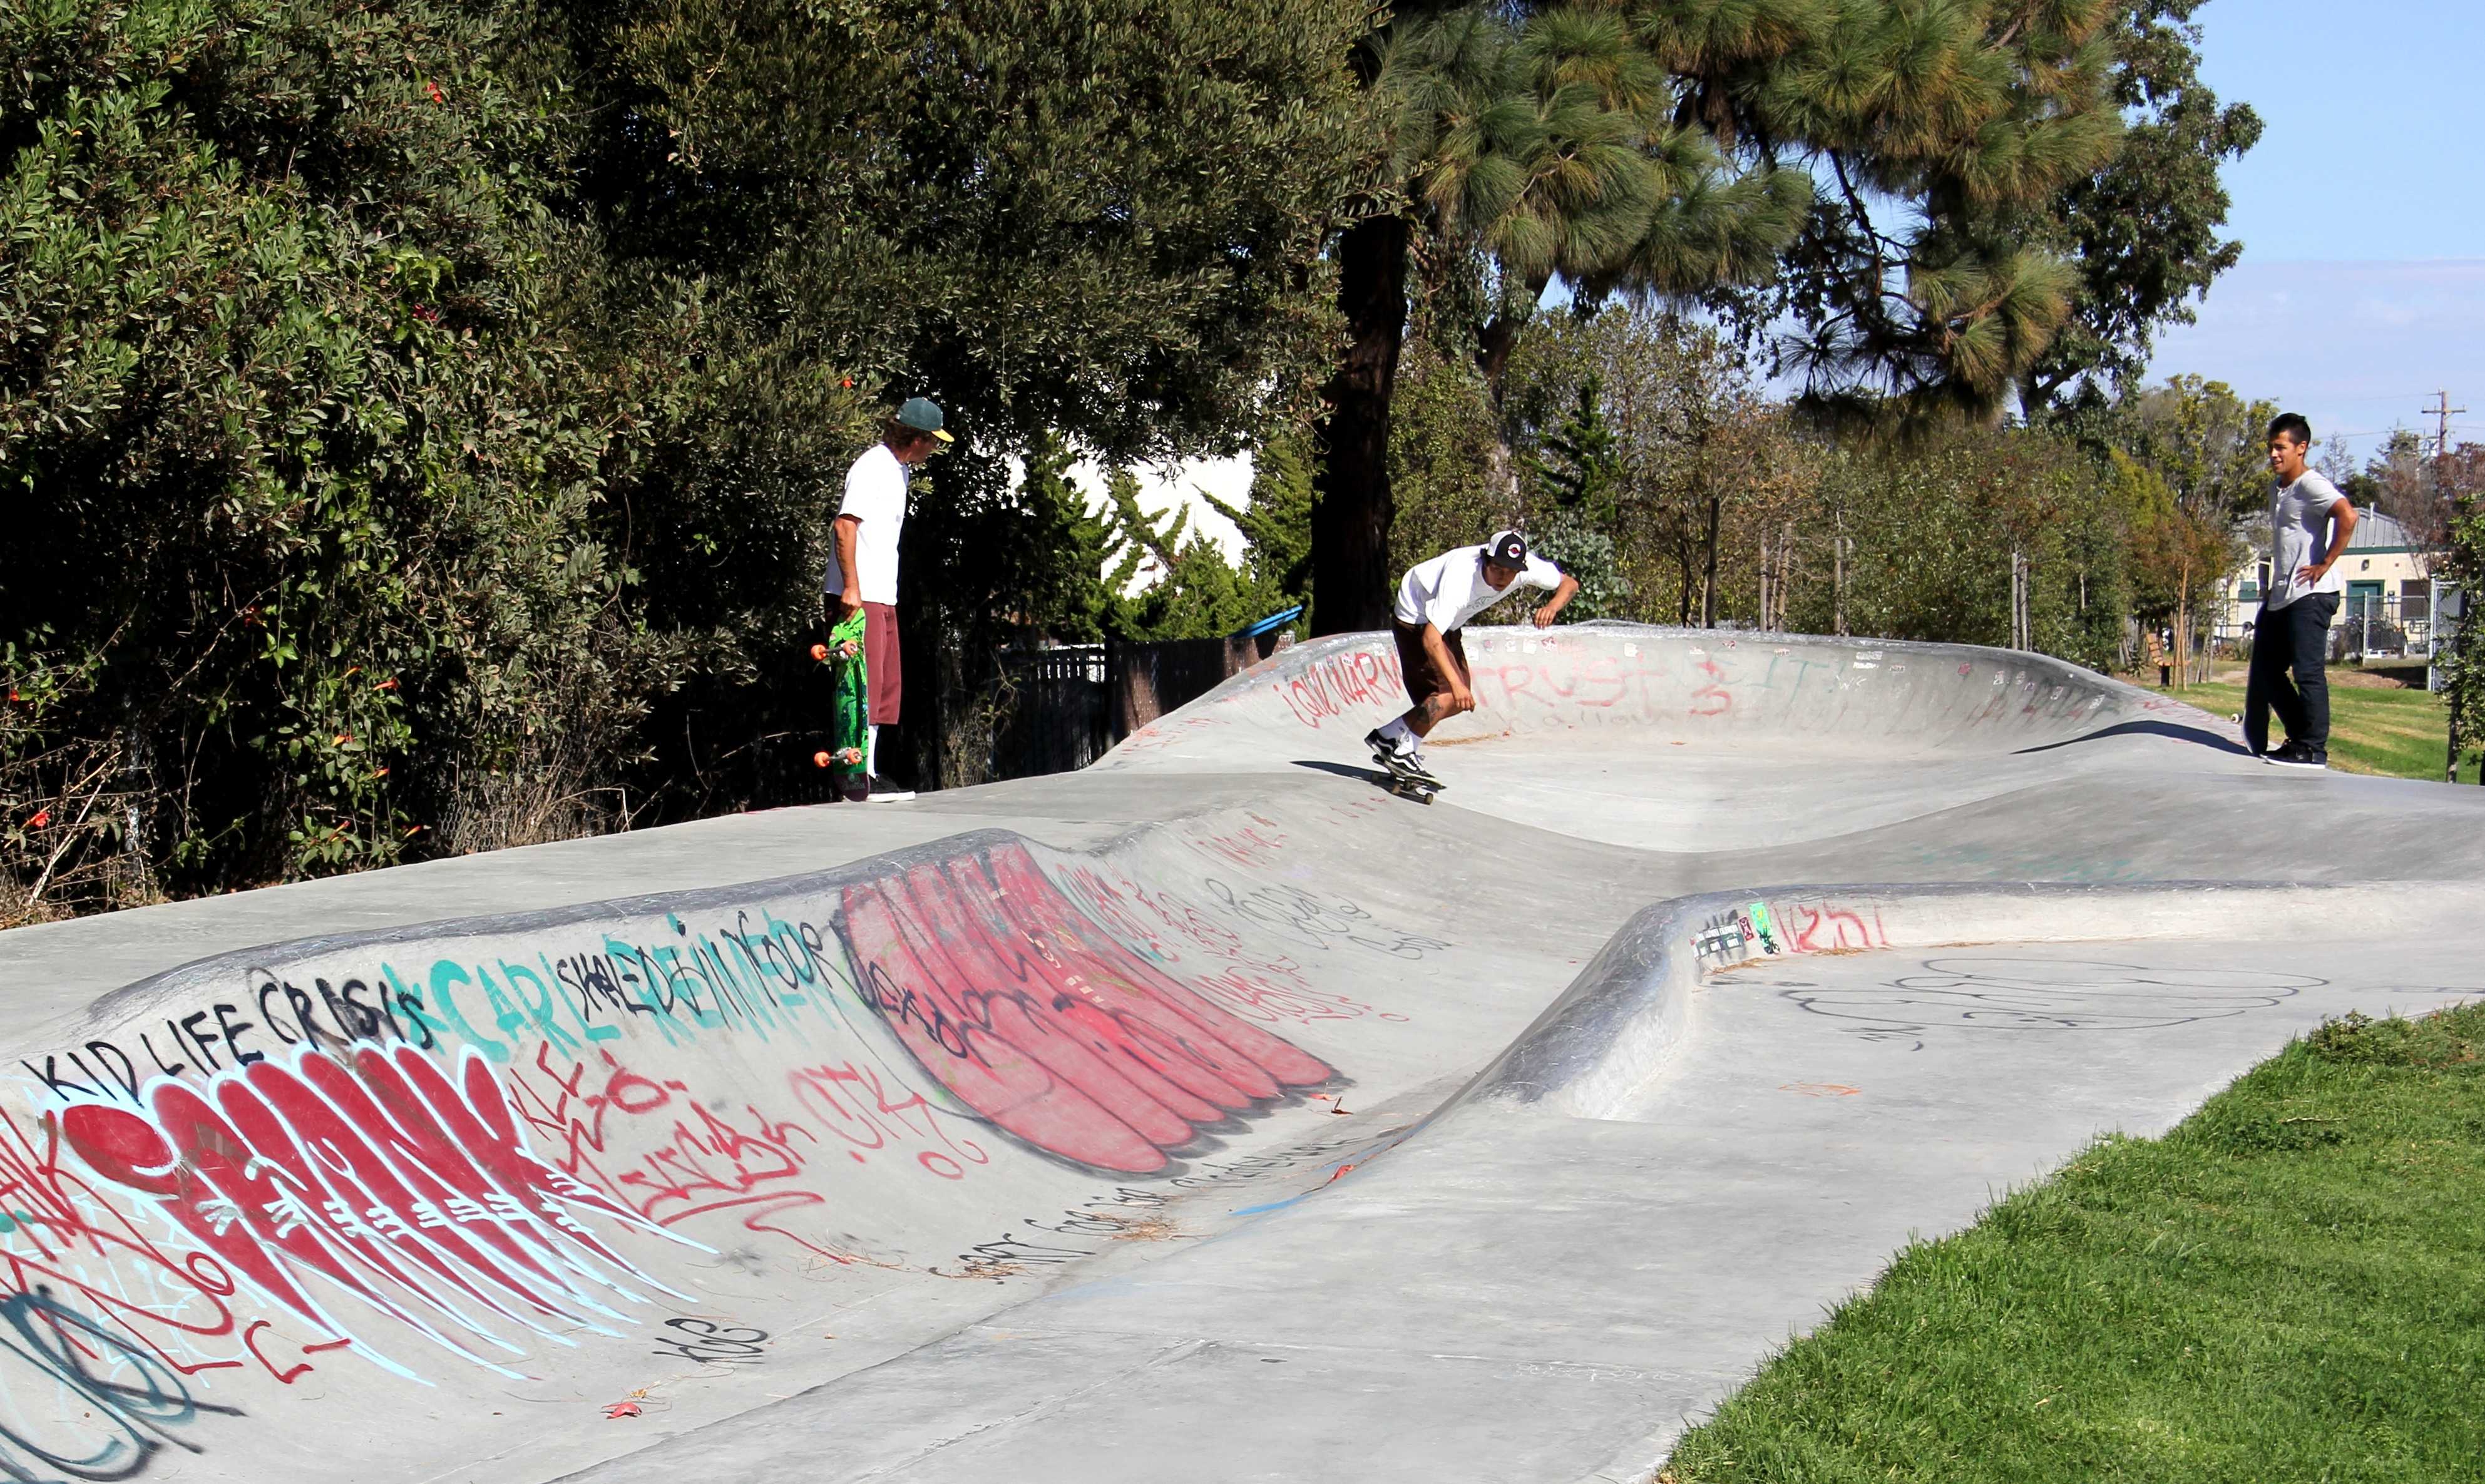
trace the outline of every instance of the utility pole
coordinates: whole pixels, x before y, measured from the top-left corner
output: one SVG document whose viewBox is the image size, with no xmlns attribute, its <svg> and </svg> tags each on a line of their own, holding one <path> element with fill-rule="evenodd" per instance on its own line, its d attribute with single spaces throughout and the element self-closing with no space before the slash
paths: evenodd
<svg viewBox="0 0 2485 1484">
<path fill-rule="evenodd" d="M 2437 459 L 2446 458 L 2448 452 L 2448 438 L 2449 417 L 2466 413 L 2469 409 L 2462 407 L 2453 408 L 2449 404 L 2449 395 L 2446 390 L 2438 391 L 2436 404 L 2419 410 L 2436 418 L 2438 428 L 2435 454 Z"/>
</svg>

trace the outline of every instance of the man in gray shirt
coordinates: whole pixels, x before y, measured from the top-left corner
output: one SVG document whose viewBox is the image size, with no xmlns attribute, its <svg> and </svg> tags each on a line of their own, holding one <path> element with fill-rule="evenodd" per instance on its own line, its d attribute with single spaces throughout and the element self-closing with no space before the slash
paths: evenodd
<svg viewBox="0 0 2485 1484">
<path fill-rule="evenodd" d="M 2312 435 L 2307 418 L 2289 412 L 2277 418 L 2269 427 L 2269 460 L 2276 481 L 2272 500 L 2268 576 L 2250 664 L 2244 717 L 2245 737 L 2252 752 L 2273 765 L 2325 769 L 2330 719 L 2325 669 L 2330 626 L 2339 605 L 2344 581 L 2333 571 L 2361 517 L 2329 479 L 2306 465 Z M 2276 709 L 2289 739 L 2275 752 L 2266 748 L 2270 710 Z"/>
</svg>

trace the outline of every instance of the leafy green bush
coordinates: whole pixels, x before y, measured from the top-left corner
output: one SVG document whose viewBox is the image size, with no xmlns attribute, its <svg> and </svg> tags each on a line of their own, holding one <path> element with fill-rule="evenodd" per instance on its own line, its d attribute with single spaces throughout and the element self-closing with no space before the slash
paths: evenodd
<svg viewBox="0 0 2485 1484">
<path fill-rule="evenodd" d="M 632 574 L 595 538 L 589 517 L 605 445 L 567 345 L 545 332 L 560 238 L 540 206 L 541 115 L 495 72 L 490 6 L 304 0 L 39 0 L 0 16 L 1 232 L 13 244 L 0 282 L 0 484 L 14 491 L 11 560 L 0 573 L 0 631 L 14 690 L 65 674 L 0 752 L 0 794 L 17 826 L 42 812 L 90 818 L 109 795 L 155 890 L 190 891 L 387 863 L 423 845 L 473 780 L 522 765 L 532 742 L 582 713 L 560 697 L 631 696 L 657 658 L 617 615 Z M 51 852 L 39 830 L 7 844 L 7 870 L 30 887 Z M 72 843 L 70 866 L 108 842 Z"/>
</svg>

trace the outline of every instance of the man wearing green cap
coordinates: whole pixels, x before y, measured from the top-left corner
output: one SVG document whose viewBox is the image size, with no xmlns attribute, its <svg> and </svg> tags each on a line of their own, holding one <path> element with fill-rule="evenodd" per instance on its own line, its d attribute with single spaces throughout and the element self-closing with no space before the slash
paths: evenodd
<svg viewBox="0 0 2485 1484">
<path fill-rule="evenodd" d="M 899 723 L 903 682 L 895 608 L 900 537 L 908 505 L 908 470 L 954 439 L 945 429 L 942 408 L 920 397 L 908 399 L 887 423 L 882 439 L 857 458 L 847 474 L 842 503 L 833 525 L 833 556 L 823 578 L 824 613 L 831 630 L 860 611 L 864 616 L 869 730 L 864 772 L 850 799 L 880 801 L 912 797 L 879 776 L 876 752 L 879 729 Z"/>
</svg>

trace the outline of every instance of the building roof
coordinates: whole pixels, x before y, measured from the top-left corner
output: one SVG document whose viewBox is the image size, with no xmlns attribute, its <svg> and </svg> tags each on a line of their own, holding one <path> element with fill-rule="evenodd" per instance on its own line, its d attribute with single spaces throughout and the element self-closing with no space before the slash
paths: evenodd
<svg viewBox="0 0 2485 1484">
<path fill-rule="evenodd" d="M 2348 551 L 2384 552 L 2390 551 L 2420 552 L 2425 549 L 2400 520 L 2369 507 L 2360 508 L 2358 524 L 2348 542 Z M 2246 516 L 2234 522 L 2233 531 L 2248 549 L 2239 571 L 2250 571 L 2253 563 L 2266 556 L 2271 532 L 2267 514 Z"/>
<path fill-rule="evenodd" d="M 2413 536 L 2399 520 L 2368 507 L 2359 512 L 2361 518 L 2347 544 L 2348 550 L 2383 548 L 2411 549 L 2417 545 Z"/>
</svg>

